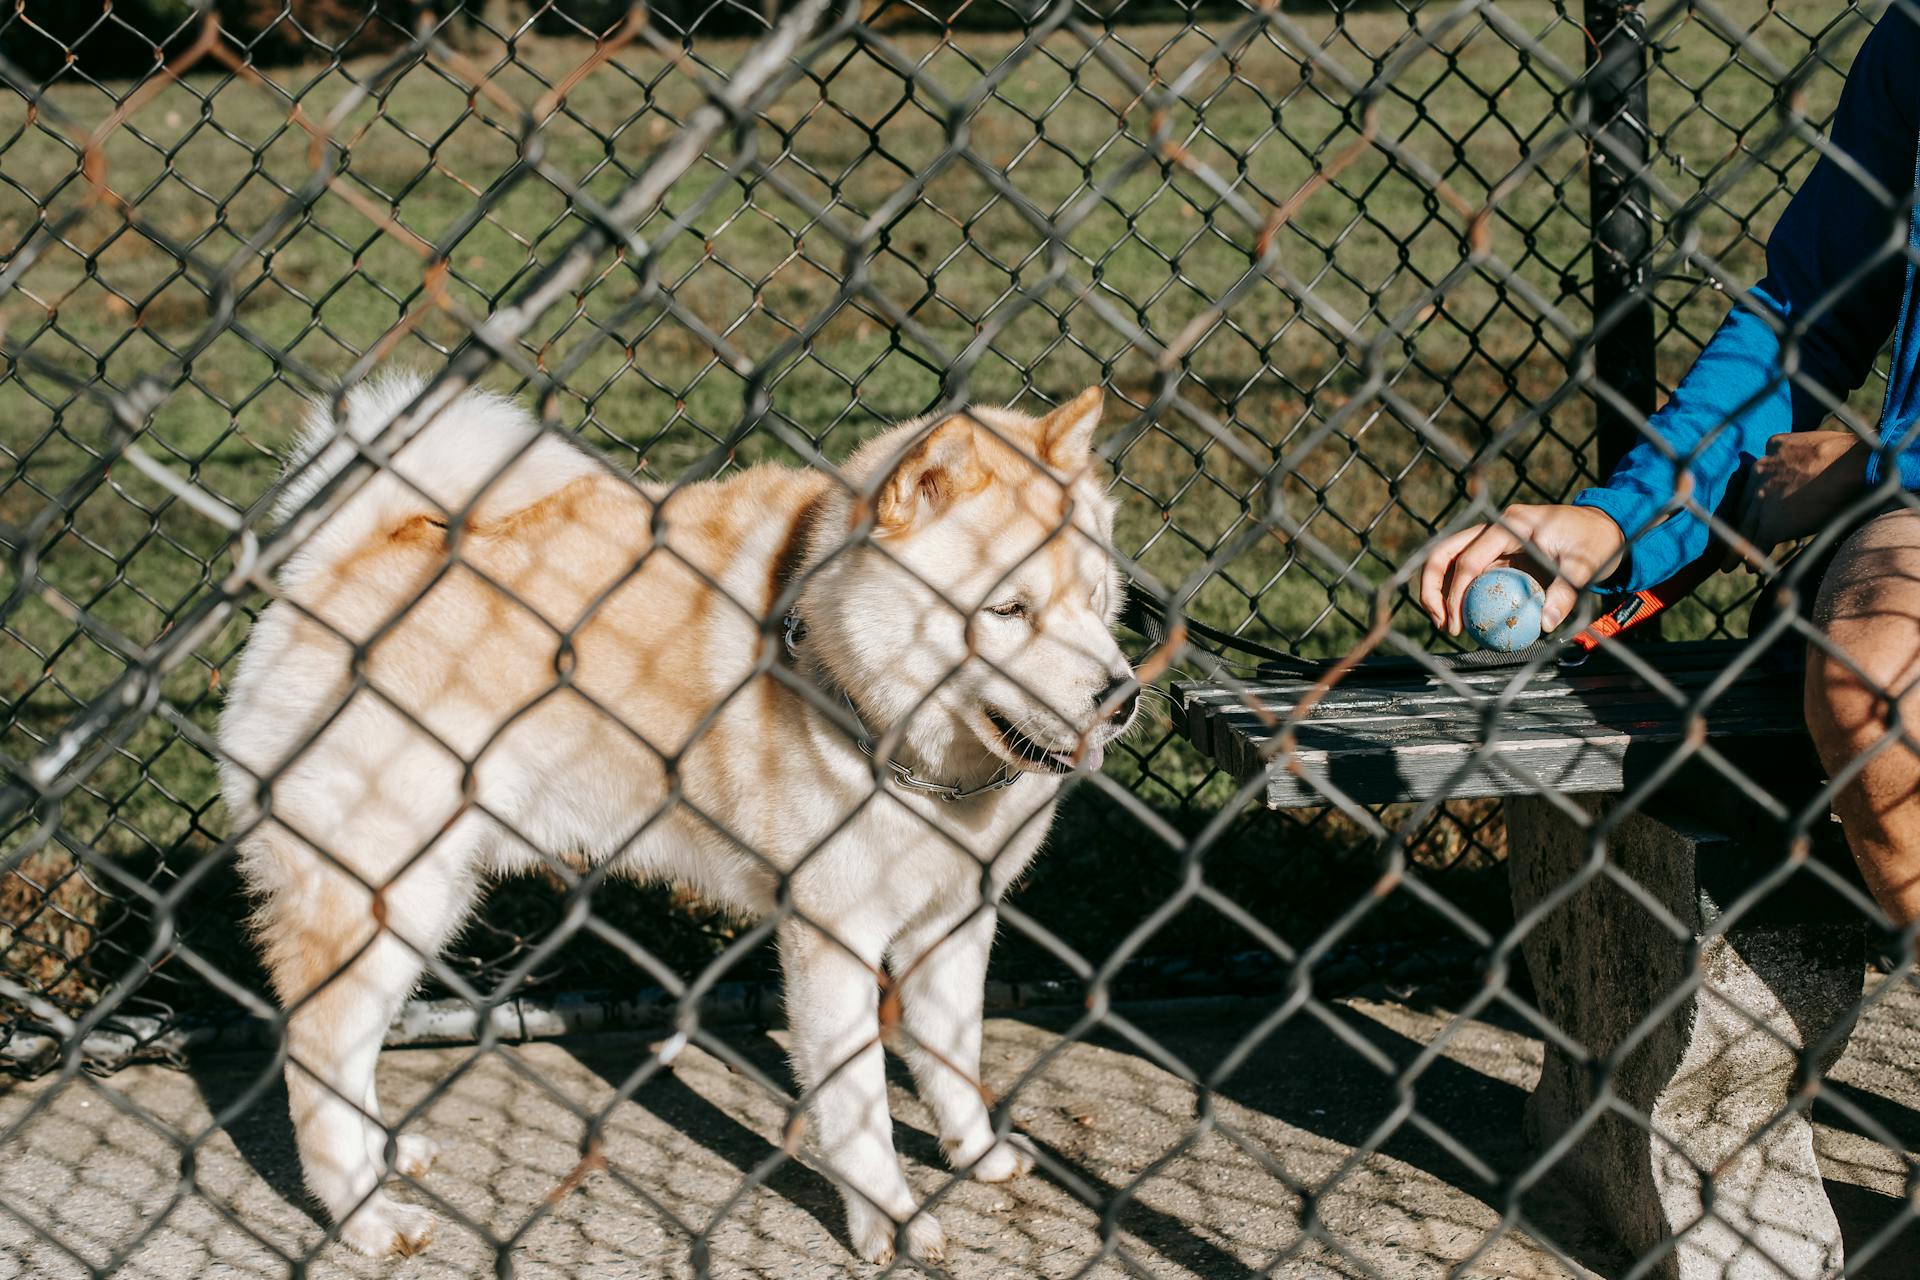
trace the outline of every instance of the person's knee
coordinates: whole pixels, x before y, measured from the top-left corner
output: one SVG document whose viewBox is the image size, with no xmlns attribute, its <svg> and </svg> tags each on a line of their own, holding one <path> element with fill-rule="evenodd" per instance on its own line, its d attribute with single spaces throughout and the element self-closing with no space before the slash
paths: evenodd
<svg viewBox="0 0 1920 1280">
<path fill-rule="evenodd" d="M 1911 694 L 1920 675 L 1920 516 L 1903 508 L 1870 521 L 1843 544 L 1821 585 L 1812 618 L 1820 636 L 1809 645 L 1804 712 L 1814 740 L 1830 770 L 1836 770 L 1862 752 L 1875 748 L 1897 727 L 1920 743 L 1920 697 Z"/>
<path fill-rule="evenodd" d="M 1830 624 L 1822 628 L 1823 640 L 1810 645 L 1803 711 L 1814 742 L 1829 772 L 1837 772 L 1862 754 L 1876 748 L 1897 725 L 1904 725 L 1907 717 L 1895 713 L 1903 705 L 1909 714 L 1915 709 L 1913 699 L 1900 700 L 1912 658 L 1911 627 L 1897 628 L 1889 624 L 1866 621 Z"/>
</svg>

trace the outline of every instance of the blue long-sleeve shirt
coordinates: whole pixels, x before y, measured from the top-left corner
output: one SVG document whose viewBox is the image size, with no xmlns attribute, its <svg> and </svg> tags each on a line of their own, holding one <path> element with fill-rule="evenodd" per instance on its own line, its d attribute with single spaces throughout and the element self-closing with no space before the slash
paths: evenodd
<svg viewBox="0 0 1920 1280">
<path fill-rule="evenodd" d="M 1719 511 L 1734 475 L 1766 450 L 1767 440 L 1786 431 L 1814 428 L 1865 379 L 1890 333 L 1896 340 L 1878 450 L 1868 465 L 1869 483 L 1878 483 L 1896 465 L 1904 488 L 1920 489 L 1920 397 L 1920 306 L 1915 305 L 1914 251 L 1920 251 L 1920 218 L 1912 204 L 1920 176 L 1920 23 L 1895 5 L 1862 43 L 1833 119 L 1830 144 L 1776 225 L 1767 245 L 1767 274 L 1736 305 L 1664 407 L 1650 419 L 1646 439 L 1627 454 L 1604 486 L 1583 490 L 1573 502 L 1606 511 L 1630 538 L 1629 563 L 1611 588 L 1633 591 L 1656 585 L 1705 553 L 1710 532 L 1698 509 Z M 1692 475 L 1691 495 L 1681 495 L 1675 483 L 1681 467 Z"/>
</svg>

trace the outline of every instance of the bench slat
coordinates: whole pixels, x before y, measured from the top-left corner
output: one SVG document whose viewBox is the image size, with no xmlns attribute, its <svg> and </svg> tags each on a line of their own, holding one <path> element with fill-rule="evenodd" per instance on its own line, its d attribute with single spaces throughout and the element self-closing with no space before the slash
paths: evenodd
<svg viewBox="0 0 1920 1280">
<path fill-rule="evenodd" d="M 1491 717 L 1501 724 L 1606 724 L 1669 721 L 1685 724 L 1687 709 L 1653 692 L 1612 691 L 1582 698 L 1562 691 L 1541 691 L 1535 696 L 1504 703 L 1491 700 L 1390 704 L 1317 706 L 1311 716 L 1297 725 L 1296 734 L 1305 741 L 1329 734 L 1371 734 L 1384 740 L 1448 731 L 1465 732 L 1476 742 Z M 1772 690 L 1756 691 L 1735 686 L 1704 708 L 1710 724 L 1752 714 L 1772 716 L 1781 708 Z M 1210 727 L 1223 727 L 1229 732 L 1265 736 L 1273 730 L 1260 712 L 1241 703 L 1208 707 L 1201 713 Z M 1269 713 L 1280 710 L 1269 704 Z"/>
<path fill-rule="evenodd" d="M 1618 662 L 1598 657 L 1586 667 L 1539 671 L 1514 690 L 1517 670 L 1480 669 L 1455 672 L 1466 691 L 1428 675 L 1353 671 L 1293 727 L 1293 750 L 1264 755 L 1275 728 L 1246 702 L 1251 698 L 1282 723 L 1312 690 L 1310 681 L 1262 679 L 1234 687 L 1205 683 L 1176 683 L 1176 728 L 1218 765 L 1243 781 L 1264 775 L 1269 808 L 1312 807 L 1328 804 L 1330 790 L 1362 804 L 1539 793 L 1547 788 L 1567 794 L 1618 791 L 1625 786 L 1635 760 L 1669 752 L 1688 733 L 1688 710 Z M 1744 672 L 1705 708 L 1706 731 L 1717 742 L 1804 736 L 1799 673 L 1776 664 Z M 1640 653 L 1690 701 L 1747 650 L 1738 641 L 1658 646 Z M 1497 732 L 1488 734 L 1487 713 L 1498 704 Z"/>
</svg>

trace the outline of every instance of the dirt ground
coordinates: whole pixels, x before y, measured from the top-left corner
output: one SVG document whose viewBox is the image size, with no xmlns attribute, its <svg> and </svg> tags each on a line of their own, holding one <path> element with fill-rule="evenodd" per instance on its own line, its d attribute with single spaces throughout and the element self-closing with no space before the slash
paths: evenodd
<svg viewBox="0 0 1920 1280">
<path fill-rule="evenodd" d="M 837 1194 L 822 1174 L 779 1155 L 786 1107 L 754 1074 L 788 1088 L 780 1032 L 741 1027 L 717 1032 L 748 1070 L 736 1070 L 696 1045 L 633 1091 L 621 1086 L 650 1050 L 645 1038 L 608 1036 L 507 1047 L 391 1050 L 383 1059 L 381 1093 L 390 1118 L 427 1099 L 409 1126 L 440 1141 L 440 1162 L 402 1197 L 436 1205 L 443 1220 L 428 1251 L 404 1262 L 372 1263 L 329 1242 L 303 1196 L 278 1068 L 266 1055 L 212 1057 L 187 1071 L 137 1066 L 110 1077 L 18 1084 L 0 1100 L 0 1277 L 62 1277 L 96 1271 L 141 1278 L 284 1276 L 309 1257 L 308 1277 L 685 1276 L 814 1277 L 873 1274 L 847 1251 Z M 899 1076 L 894 1097 L 898 1141 L 914 1184 L 937 1205 L 951 1245 L 944 1270 L 957 1277 L 1352 1275 L 1612 1276 L 1630 1264 L 1570 1197 L 1547 1188 L 1511 1205 L 1509 1188 L 1528 1162 L 1520 1106 L 1538 1071 L 1541 1043 L 1498 1021 L 1469 1021 L 1403 1096 L 1378 1064 L 1407 1065 L 1453 1017 L 1447 1002 L 1371 993 L 1290 1017 L 1209 1093 L 1197 1087 L 1275 1012 L 1272 1000 L 1191 1001 L 1127 1008 L 1094 1033 L 1070 1040 L 1071 1014 L 1031 1014 L 989 1022 L 986 1073 L 1042 1152 L 1048 1171 L 1004 1186 L 947 1183 L 927 1116 Z M 1829 1188 L 1854 1251 L 1901 1219 L 1908 1157 L 1857 1132 L 1874 1128 L 1920 1148 L 1920 1091 L 1911 1068 L 1920 1039 L 1920 993 L 1907 990 L 1873 1010 L 1827 1089 L 1858 1110 L 1815 1105 Z M 1862 1275 L 1895 1275 L 1919 1238 L 1907 1231 Z M 591 1120 L 603 1115 L 597 1159 L 581 1160 Z M 1302 1231 L 1303 1195 L 1315 1208 Z"/>
</svg>

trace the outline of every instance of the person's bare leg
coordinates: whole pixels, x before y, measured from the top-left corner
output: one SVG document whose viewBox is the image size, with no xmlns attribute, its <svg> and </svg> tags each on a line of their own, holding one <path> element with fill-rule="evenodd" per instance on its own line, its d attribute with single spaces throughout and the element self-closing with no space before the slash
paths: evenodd
<svg viewBox="0 0 1920 1280">
<path fill-rule="evenodd" d="M 1920 740 L 1920 526 L 1920 514 L 1900 508 L 1872 519 L 1845 542 L 1820 586 L 1812 620 L 1828 639 L 1828 646 L 1810 645 L 1805 691 L 1805 713 L 1817 749 L 1831 777 L 1868 752 L 1873 753 L 1856 778 L 1837 794 L 1834 807 L 1868 887 L 1895 924 L 1904 928 L 1920 916 Z M 1896 701 L 1902 733 L 1888 741 Z"/>
</svg>

